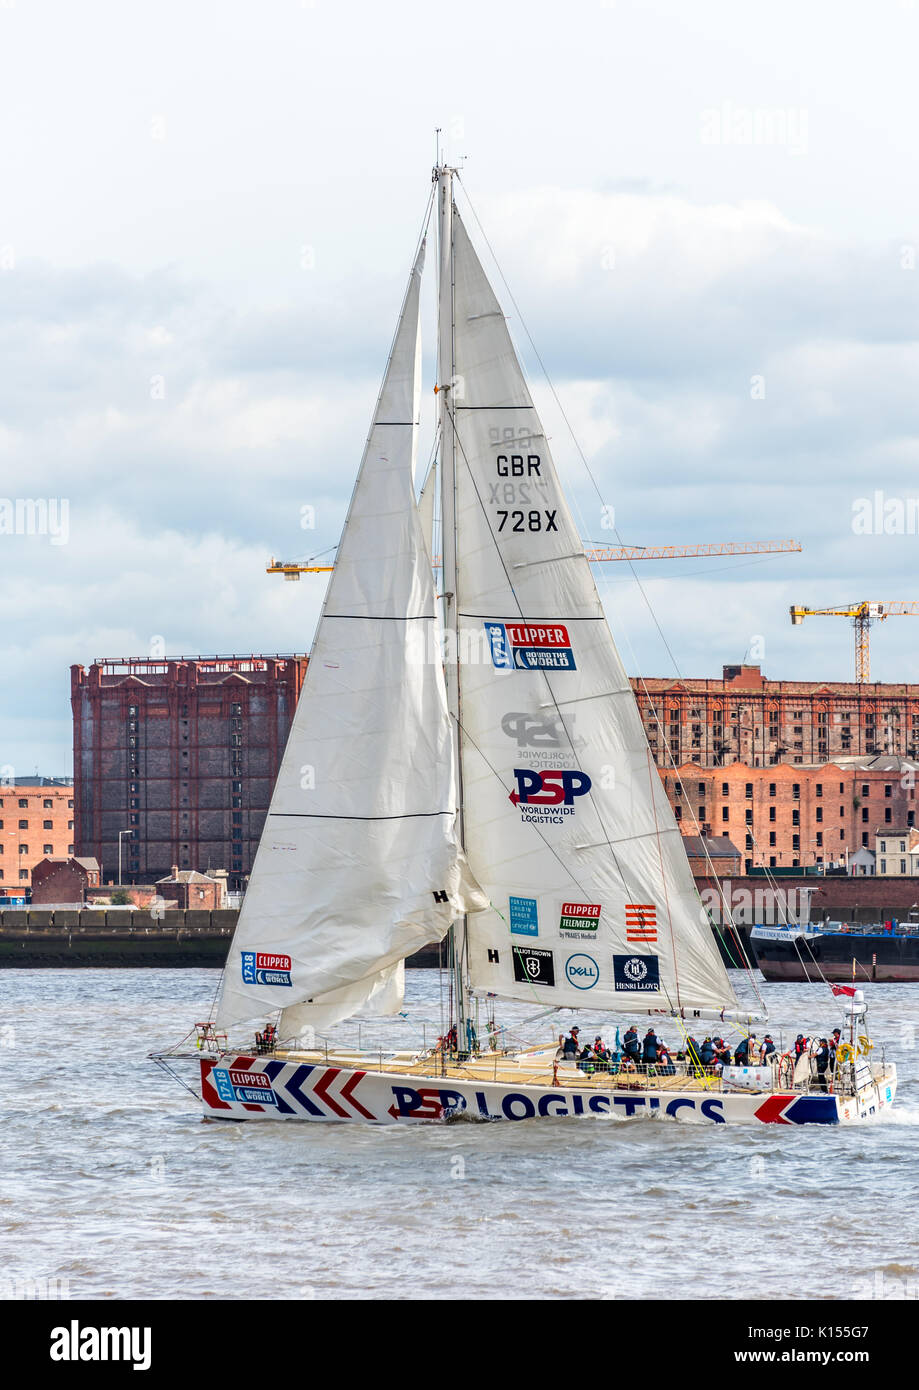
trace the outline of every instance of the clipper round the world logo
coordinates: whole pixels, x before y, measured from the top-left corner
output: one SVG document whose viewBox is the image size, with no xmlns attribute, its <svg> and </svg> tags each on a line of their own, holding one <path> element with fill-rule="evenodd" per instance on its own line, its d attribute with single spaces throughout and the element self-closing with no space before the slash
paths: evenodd
<svg viewBox="0 0 919 1390">
<path fill-rule="evenodd" d="M 575 671 L 576 665 L 567 627 L 559 623 L 510 623 L 486 622 L 484 626 L 490 645 L 493 664 L 498 670 L 553 671 Z"/>
<path fill-rule="evenodd" d="M 241 955 L 241 965 L 243 982 L 247 984 L 277 986 L 291 986 L 291 957 L 287 955 L 244 951 Z"/>
</svg>

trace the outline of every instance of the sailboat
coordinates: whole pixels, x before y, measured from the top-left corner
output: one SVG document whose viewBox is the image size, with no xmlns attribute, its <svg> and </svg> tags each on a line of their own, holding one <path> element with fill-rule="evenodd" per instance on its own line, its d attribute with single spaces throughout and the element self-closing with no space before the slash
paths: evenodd
<svg viewBox="0 0 919 1390">
<path fill-rule="evenodd" d="M 766 1014 L 739 1002 L 717 948 L 576 528 L 505 320 L 454 198 L 455 169 L 437 164 L 429 206 L 437 219 L 440 596 L 432 574 L 431 486 L 417 502 L 414 484 L 421 396 L 420 295 L 425 236 L 415 257 L 292 727 L 226 965 L 214 1018 L 195 1026 L 201 1100 L 208 1120 L 296 1120 L 404 1124 L 455 1119 L 667 1118 L 698 1123 L 841 1123 L 876 1118 L 895 1100 L 896 1068 L 870 1053 L 863 999 L 848 999 L 850 1048 L 828 1076 L 778 1054 L 763 1065 L 703 1067 L 691 1031 L 733 1027 L 743 1036 Z M 480 1039 L 475 1007 L 503 1000 L 525 1002 L 545 1011 L 577 1009 L 676 1022 L 688 1046 L 665 1066 L 593 1061 L 567 1055 L 556 1037 L 513 1049 L 495 1025 Z M 403 1007 L 405 957 L 444 941 L 451 961 L 451 1025 L 433 1046 L 363 1052 L 321 1040 L 341 1020 L 387 1017 Z M 247 1043 L 228 1041 L 243 1026 Z M 165 1065 L 182 1054 L 156 1054 Z"/>
</svg>

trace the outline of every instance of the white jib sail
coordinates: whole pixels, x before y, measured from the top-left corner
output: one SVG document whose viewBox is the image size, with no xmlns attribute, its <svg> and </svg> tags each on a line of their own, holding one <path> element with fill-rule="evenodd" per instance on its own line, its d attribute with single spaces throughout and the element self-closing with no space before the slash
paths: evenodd
<svg viewBox="0 0 919 1390">
<path fill-rule="evenodd" d="M 556 1006 L 626 1011 L 734 1011 L 738 1007 L 692 879 L 682 841 L 652 759 L 632 690 L 614 645 L 596 588 L 500 308 L 459 216 L 454 213 L 456 378 L 451 403 L 456 435 L 460 706 L 465 848 L 472 866 L 494 909 L 469 921 L 467 951 L 472 990 Z"/>
<path fill-rule="evenodd" d="M 456 800 L 450 727 L 436 629 L 437 619 L 429 553 L 423 537 L 413 490 L 413 466 L 420 380 L 418 299 L 423 250 L 414 266 L 299 700 L 223 978 L 217 1022 L 222 1028 L 281 1007 L 291 1011 L 279 1029 L 282 1038 L 312 1023 L 326 1024 L 384 999 L 392 1005 L 398 962 L 424 945 L 442 939 L 454 917 L 485 907 L 454 835 Z"/>
</svg>

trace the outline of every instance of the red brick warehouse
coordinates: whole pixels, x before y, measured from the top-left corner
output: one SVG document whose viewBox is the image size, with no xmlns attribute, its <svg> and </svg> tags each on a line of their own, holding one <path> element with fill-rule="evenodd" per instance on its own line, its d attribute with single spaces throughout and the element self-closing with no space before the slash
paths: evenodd
<svg viewBox="0 0 919 1390">
<path fill-rule="evenodd" d="M 175 864 L 179 870 L 227 868 L 230 890 L 242 888 L 253 861 L 307 665 L 306 656 L 250 656 L 105 659 L 71 668 L 77 853 L 98 859 L 105 883 L 118 879 L 119 831 L 122 843 L 122 876 L 125 883 L 150 882 L 168 875 Z"/>
<path fill-rule="evenodd" d="M 753 767 L 830 762 L 836 756 L 888 753 L 912 758 L 919 757 L 919 685 L 899 684 L 766 680 L 758 666 L 723 666 L 723 679 L 632 678 L 631 683 L 655 760 L 661 768 L 689 761 L 710 768 L 741 760 Z"/>
</svg>

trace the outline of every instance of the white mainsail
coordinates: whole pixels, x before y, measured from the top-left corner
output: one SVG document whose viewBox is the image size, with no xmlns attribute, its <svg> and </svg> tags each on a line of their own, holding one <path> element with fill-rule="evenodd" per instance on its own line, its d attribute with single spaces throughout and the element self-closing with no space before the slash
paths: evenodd
<svg viewBox="0 0 919 1390">
<path fill-rule="evenodd" d="M 216 1024 L 224 1028 L 282 1006 L 281 1038 L 360 1012 L 397 1009 L 401 998 L 401 961 L 425 944 L 441 940 L 455 917 L 487 906 L 469 872 L 455 834 L 456 799 L 452 735 L 438 650 L 436 605 L 430 562 L 414 496 L 413 472 L 420 385 L 419 302 L 423 247 L 414 265 L 299 701 L 225 971 Z"/>
<path fill-rule="evenodd" d="M 649 750 L 632 690 L 612 640 L 601 603 L 501 310 L 456 209 L 453 213 L 454 379 L 449 406 L 455 434 L 459 704 L 465 850 L 493 909 L 468 922 L 466 950 L 472 991 L 557 1006 L 727 1015 L 739 1008 L 691 877 L 683 844 Z"/>
</svg>

